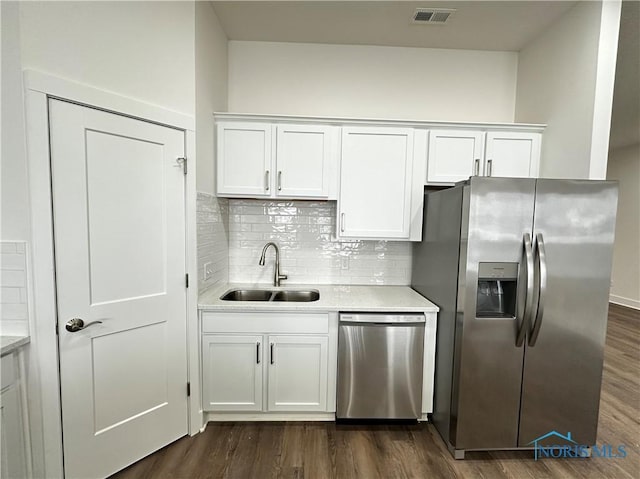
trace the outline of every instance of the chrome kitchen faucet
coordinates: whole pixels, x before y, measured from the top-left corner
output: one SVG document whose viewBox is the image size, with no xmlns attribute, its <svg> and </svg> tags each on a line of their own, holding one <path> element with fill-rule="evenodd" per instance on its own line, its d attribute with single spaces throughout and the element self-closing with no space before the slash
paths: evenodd
<svg viewBox="0 0 640 479">
<path fill-rule="evenodd" d="M 280 274 L 280 260 L 279 249 L 277 245 L 273 242 L 268 242 L 263 248 L 259 263 L 260 267 L 265 265 L 265 255 L 267 250 L 269 246 L 273 246 L 275 250 L 275 261 L 274 276 L 273 285 L 279 288 L 281 280 L 287 279 L 287 275 L 283 274 Z"/>
</svg>

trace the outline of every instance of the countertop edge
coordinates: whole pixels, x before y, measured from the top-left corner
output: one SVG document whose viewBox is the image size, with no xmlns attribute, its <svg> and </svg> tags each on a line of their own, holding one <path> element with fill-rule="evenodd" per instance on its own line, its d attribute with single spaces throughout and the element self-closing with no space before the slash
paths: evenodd
<svg viewBox="0 0 640 479">
<path fill-rule="evenodd" d="M 342 285 L 312 284 L 295 284 L 287 285 L 277 288 L 267 284 L 218 283 L 199 293 L 198 304 L 198 310 L 205 312 L 231 312 L 235 311 L 256 312 L 325 312 L 329 313 L 338 312 L 413 312 L 436 313 L 440 310 L 438 306 L 422 296 L 409 286 L 399 285 Z M 248 289 L 251 288 L 276 290 L 289 289 L 317 289 L 321 291 L 320 302 L 296 302 L 284 303 L 241 301 L 233 302 L 221 301 L 220 296 L 229 289 Z M 380 298 L 379 303 L 374 300 Z M 396 301 L 395 295 L 399 296 Z"/>
<path fill-rule="evenodd" d="M 4 356 L 9 354 L 22 347 L 30 342 L 30 336 L 6 336 L 2 335 L 4 336 L 0 336 L 1 341 L 0 356 Z"/>
</svg>

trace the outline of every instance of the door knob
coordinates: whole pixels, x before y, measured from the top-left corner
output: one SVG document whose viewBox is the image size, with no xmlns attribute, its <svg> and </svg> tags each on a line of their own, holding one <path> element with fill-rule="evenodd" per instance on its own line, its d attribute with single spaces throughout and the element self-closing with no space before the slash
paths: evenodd
<svg viewBox="0 0 640 479">
<path fill-rule="evenodd" d="M 72 318 L 66 323 L 65 327 L 67 331 L 72 332 L 76 332 L 84 329 L 94 324 L 102 323 L 102 321 L 93 321 L 86 324 L 84 322 L 81 318 Z"/>
</svg>

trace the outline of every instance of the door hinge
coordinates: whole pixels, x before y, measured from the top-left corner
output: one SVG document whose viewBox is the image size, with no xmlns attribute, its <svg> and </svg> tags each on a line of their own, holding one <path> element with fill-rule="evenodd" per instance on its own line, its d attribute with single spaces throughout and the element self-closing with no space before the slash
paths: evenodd
<svg viewBox="0 0 640 479">
<path fill-rule="evenodd" d="M 190 397 L 191 393 L 190 382 L 188 382 L 187 385 L 187 397 Z"/>
<path fill-rule="evenodd" d="M 188 288 L 189 288 L 189 274 L 185 274 L 185 287 Z"/>
<path fill-rule="evenodd" d="M 187 163 L 188 161 L 186 157 L 180 157 L 176 159 L 176 161 L 177 163 L 182 166 L 184 174 L 185 175 L 187 175 L 188 169 Z"/>
</svg>

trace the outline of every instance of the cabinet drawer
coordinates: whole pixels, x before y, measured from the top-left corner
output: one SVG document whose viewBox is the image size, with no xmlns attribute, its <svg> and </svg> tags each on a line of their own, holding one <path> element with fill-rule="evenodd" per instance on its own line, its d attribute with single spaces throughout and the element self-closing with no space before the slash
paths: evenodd
<svg viewBox="0 0 640 479">
<path fill-rule="evenodd" d="M 7 354 L 1 358 L 1 385 L 0 389 L 10 386 L 15 380 L 15 360 L 13 354 Z"/>
<path fill-rule="evenodd" d="M 202 333 L 260 333 L 267 332 L 271 334 L 282 333 L 300 333 L 327 334 L 329 329 L 328 324 L 328 313 L 284 313 L 240 312 L 202 312 Z"/>
</svg>

